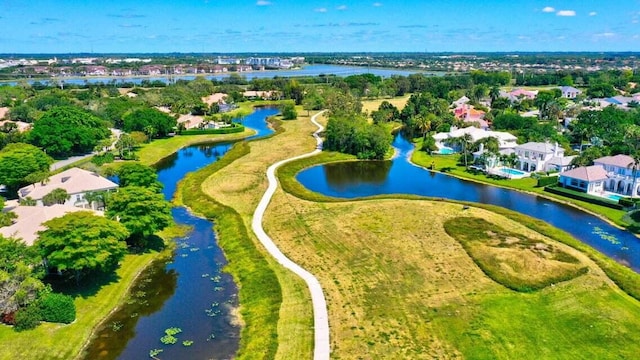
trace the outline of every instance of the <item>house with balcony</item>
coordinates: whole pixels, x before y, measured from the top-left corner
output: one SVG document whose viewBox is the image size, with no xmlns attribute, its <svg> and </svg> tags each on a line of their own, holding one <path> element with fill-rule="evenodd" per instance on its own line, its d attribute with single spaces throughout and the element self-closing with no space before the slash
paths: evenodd
<svg viewBox="0 0 640 360">
<path fill-rule="evenodd" d="M 602 157 L 594 160 L 594 166 L 599 166 L 603 168 L 607 175 L 607 179 L 604 185 L 604 190 L 617 193 L 623 195 L 635 197 L 640 195 L 640 169 L 636 170 L 634 168 L 635 163 L 632 157 L 627 155 L 619 154 L 620 155 Z"/>
<path fill-rule="evenodd" d="M 515 153 L 518 157 L 518 168 L 523 171 L 529 172 L 542 171 L 557 171 L 562 172 L 568 169 L 570 162 L 575 157 L 564 157 L 565 150 L 556 143 L 552 144 L 548 142 L 529 142 L 515 147 Z"/>
</svg>

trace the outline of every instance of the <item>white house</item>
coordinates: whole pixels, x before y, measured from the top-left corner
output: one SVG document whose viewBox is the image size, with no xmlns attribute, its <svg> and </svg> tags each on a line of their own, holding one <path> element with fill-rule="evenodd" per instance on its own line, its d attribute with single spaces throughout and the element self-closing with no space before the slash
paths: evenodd
<svg viewBox="0 0 640 360">
<path fill-rule="evenodd" d="M 634 175 L 634 162 L 633 158 L 627 155 L 618 154 L 620 155 L 602 157 L 594 160 L 594 166 L 599 166 L 603 168 L 606 173 L 608 178 L 606 184 L 604 185 L 606 190 L 629 196 L 636 196 L 640 195 L 640 168 L 636 178 Z"/>
<path fill-rule="evenodd" d="M 46 181 L 29 185 L 19 189 L 18 194 L 20 199 L 24 199 L 28 197 L 36 201 L 38 206 L 43 206 L 42 198 L 54 190 L 59 188 L 65 190 L 70 197 L 64 205 L 79 207 L 83 208 L 91 206 L 85 199 L 85 194 L 89 192 L 106 191 L 114 191 L 119 185 L 95 173 L 78 168 L 72 168 L 52 176 Z"/>
<path fill-rule="evenodd" d="M 573 99 L 575 98 L 582 93 L 582 91 L 573 87 L 569 86 L 562 86 L 558 88 L 561 90 L 562 96 L 564 98 Z"/>
<path fill-rule="evenodd" d="M 461 150 L 459 146 L 455 145 L 455 140 L 452 139 L 463 137 L 466 133 L 471 137 L 471 142 L 475 142 L 481 139 L 492 137 L 497 138 L 500 150 L 509 149 L 514 149 L 517 145 L 517 137 L 509 133 L 485 130 L 471 126 L 466 128 L 458 129 L 452 126 L 450 131 L 438 133 L 432 136 L 436 142 L 436 146 L 439 148 L 450 147 L 455 150 Z"/>
<path fill-rule="evenodd" d="M 565 171 L 573 157 L 564 157 L 565 150 L 556 143 L 552 144 L 548 142 L 543 143 L 539 142 L 529 142 L 515 147 L 515 152 L 518 157 L 519 165 L 519 169 L 527 172 L 544 171 Z"/>
<path fill-rule="evenodd" d="M 603 167 L 599 165 L 593 165 L 586 167 L 579 167 L 559 174 L 559 178 L 558 182 L 564 187 L 573 189 L 595 195 L 600 195 L 604 190 L 605 183 L 608 178 L 607 174 Z"/>
</svg>

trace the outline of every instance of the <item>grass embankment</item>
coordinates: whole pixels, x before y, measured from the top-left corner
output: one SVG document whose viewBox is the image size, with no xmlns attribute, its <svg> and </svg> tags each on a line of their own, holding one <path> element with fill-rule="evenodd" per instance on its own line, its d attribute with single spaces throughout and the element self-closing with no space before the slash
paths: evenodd
<svg viewBox="0 0 640 360">
<path fill-rule="evenodd" d="M 129 286 L 133 281 L 142 268 L 147 266 L 157 257 L 159 253 L 147 253 L 140 255 L 127 255 L 111 281 L 98 288 L 82 288 L 78 294 L 73 294 L 77 311 L 76 321 L 68 325 L 43 323 L 34 330 L 19 332 L 15 332 L 10 326 L 0 325 L 0 340 L 4 345 L 0 347 L 0 359 L 71 359 L 78 355 L 85 343 L 90 337 L 95 326 L 122 302 Z"/>
<path fill-rule="evenodd" d="M 126 255 L 119 268 L 113 275 L 106 275 L 100 279 L 93 279 L 94 283 L 90 285 L 81 284 L 78 288 L 71 288 L 68 294 L 74 297 L 74 301 L 77 311 L 76 320 L 70 325 L 43 323 L 35 329 L 22 332 L 15 332 L 10 326 L 0 325 L 0 341 L 5 345 L 0 348 L 0 359 L 71 359 L 78 356 L 97 326 L 104 319 L 126 299 L 129 289 L 138 275 L 154 261 L 162 256 L 168 255 L 169 251 L 158 252 L 152 251 L 140 254 L 132 254 Z M 160 234 L 165 240 L 184 235 L 188 229 L 174 226 L 167 229 Z"/>
<path fill-rule="evenodd" d="M 227 270 L 234 275 L 239 287 L 240 312 L 245 325 L 242 331 L 239 358 L 257 358 L 296 359 L 311 358 L 313 349 L 313 325 L 311 301 L 305 283 L 295 275 L 277 264 L 264 250 L 250 230 L 252 214 L 267 186 L 265 173 L 268 166 L 276 161 L 313 150 L 315 145 L 311 137 L 314 127 L 304 115 L 293 121 L 275 121 L 278 135 L 258 141 L 238 144 L 219 161 L 193 174 L 188 175 L 180 185 L 176 198 L 196 212 L 213 219 L 219 236 L 219 242 L 229 262 Z M 298 109 L 299 114 L 307 113 Z"/>
<path fill-rule="evenodd" d="M 417 165 L 430 169 L 433 163 L 434 170 L 464 179 L 532 193 L 580 207 L 600 216 L 621 227 L 627 227 L 629 224 L 623 220 L 626 211 L 610 208 L 550 193 L 544 191 L 544 187 L 536 187 L 538 181 L 532 178 L 512 179 L 502 179 L 490 178 L 482 173 L 476 173 L 468 172 L 464 166 L 458 165 L 458 161 L 459 155 L 430 155 L 423 151 L 414 151 L 412 155 L 411 161 Z M 420 148 L 420 143 L 418 143 L 416 148 Z"/>
<path fill-rule="evenodd" d="M 640 305 L 613 284 L 594 262 L 579 251 L 532 231 L 520 217 L 515 221 L 500 214 L 475 207 L 465 210 L 458 204 L 438 201 L 399 199 L 376 199 L 336 202 L 310 202 L 279 190 L 274 198 L 265 219 L 266 230 L 289 257 L 319 277 L 327 297 L 332 335 L 332 356 L 336 358 L 502 358 L 602 358 L 633 357 L 640 347 L 635 327 L 640 325 Z M 483 219 L 496 230 L 504 229 L 503 234 L 514 234 L 552 246 L 578 262 L 577 268 L 588 267 L 586 274 L 530 293 L 515 292 L 493 281 L 469 257 L 460 243 L 446 233 L 444 224 L 461 216 Z M 538 267 L 524 271 L 543 271 L 549 276 L 557 269 Z"/>
<path fill-rule="evenodd" d="M 239 133 L 227 134 L 190 135 L 180 136 L 176 136 L 155 140 L 147 144 L 143 144 L 136 152 L 140 162 L 146 165 L 152 165 L 169 156 L 181 149 L 187 146 L 207 142 L 219 142 L 239 140 L 255 134 L 255 130 L 247 128 L 244 132 Z"/>
<path fill-rule="evenodd" d="M 545 222 L 514 211 L 493 205 L 455 201 L 451 200 L 449 202 L 483 208 L 498 213 L 515 220 L 538 232 L 581 251 L 586 254 L 599 265 L 616 284 L 631 296 L 640 300 L 640 277 L 637 273 L 576 239 L 567 233 L 550 225 Z M 278 169 L 277 175 L 283 190 L 305 200 L 320 202 L 341 202 L 345 199 L 328 197 L 311 191 L 304 187 L 295 179 L 295 175 L 303 169 L 320 164 L 337 161 L 354 160 L 353 156 L 338 153 L 325 152 L 315 157 L 298 160 L 287 164 Z M 425 199 L 424 197 L 409 195 L 382 195 L 358 200 L 393 198 L 416 199 Z M 508 180 L 494 180 L 499 182 Z M 512 180 L 517 182 L 521 180 Z"/>
</svg>

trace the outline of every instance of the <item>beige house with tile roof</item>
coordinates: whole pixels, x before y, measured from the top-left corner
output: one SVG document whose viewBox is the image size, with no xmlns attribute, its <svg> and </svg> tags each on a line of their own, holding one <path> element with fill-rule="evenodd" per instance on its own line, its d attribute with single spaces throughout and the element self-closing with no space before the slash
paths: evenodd
<svg viewBox="0 0 640 360">
<path fill-rule="evenodd" d="M 103 212 L 84 209 L 73 206 L 56 204 L 51 206 L 18 206 L 7 210 L 13 211 L 18 217 L 12 225 L 4 227 L 0 227 L 0 235 L 20 239 L 27 245 L 31 246 L 38 237 L 38 232 L 47 229 L 42 224 L 47 221 L 56 218 L 64 216 L 68 213 L 80 211 L 91 211 L 97 215 L 103 216 Z"/>
<path fill-rule="evenodd" d="M 89 192 L 106 191 L 112 191 L 118 188 L 117 184 L 95 173 L 78 168 L 72 168 L 52 176 L 45 182 L 41 182 L 26 186 L 19 189 L 18 193 L 20 200 L 29 197 L 37 202 L 37 206 L 43 206 L 42 199 L 43 197 L 58 188 L 65 190 L 70 196 L 64 205 L 79 207 L 83 208 L 91 206 L 84 198 L 85 194 Z"/>
</svg>

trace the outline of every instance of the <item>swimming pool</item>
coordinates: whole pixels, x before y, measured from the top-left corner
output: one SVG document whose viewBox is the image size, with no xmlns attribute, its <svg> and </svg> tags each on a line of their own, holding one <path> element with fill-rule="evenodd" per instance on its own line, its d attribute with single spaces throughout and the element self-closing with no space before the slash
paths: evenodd
<svg viewBox="0 0 640 360">
<path fill-rule="evenodd" d="M 516 169 L 504 167 L 499 169 L 500 172 L 510 175 L 518 176 L 522 176 L 526 175 L 526 173 L 522 171 Z"/>
<path fill-rule="evenodd" d="M 611 200 L 618 201 L 624 196 L 612 194 L 606 194 L 606 196 L 605 197 Z"/>
<path fill-rule="evenodd" d="M 444 155 L 449 155 L 455 153 L 455 152 L 452 148 L 444 147 L 442 148 L 441 148 L 436 152 L 434 153 Z"/>
</svg>

